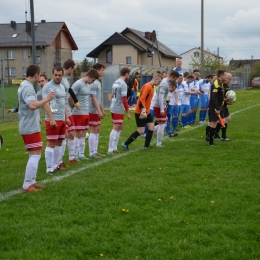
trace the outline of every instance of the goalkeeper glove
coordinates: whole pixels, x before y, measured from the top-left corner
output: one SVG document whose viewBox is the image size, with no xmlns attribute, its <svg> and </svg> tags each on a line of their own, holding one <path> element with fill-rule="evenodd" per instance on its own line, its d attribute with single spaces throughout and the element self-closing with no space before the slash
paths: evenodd
<svg viewBox="0 0 260 260">
<path fill-rule="evenodd" d="M 141 113 L 139 117 L 140 119 L 144 119 L 147 118 L 146 109 L 144 108 L 143 107 Z"/>
</svg>

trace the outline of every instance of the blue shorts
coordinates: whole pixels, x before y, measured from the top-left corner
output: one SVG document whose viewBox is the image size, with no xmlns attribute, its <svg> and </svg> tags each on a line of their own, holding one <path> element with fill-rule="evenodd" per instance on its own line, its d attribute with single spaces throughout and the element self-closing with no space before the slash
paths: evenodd
<svg viewBox="0 0 260 260">
<path fill-rule="evenodd" d="M 203 108 L 208 108 L 208 106 L 209 98 L 207 94 L 202 94 L 200 98 L 200 107 Z"/>
<path fill-rule="evenodd" d="M 167 113 L 166 111 L 167 115 L 172 115 L 172 114 L 174 107 L 173 105 L 168 105 L 167 109 Z"/>
<path fill-rule="evenodd" d="M 182 113 L 187 113 L 191 110 L 190 105 L 182 105 L 181 108 L 182 106 L 181 110 L 182 108 Z"/>
<path fill-rule="evenodd" d="M 196 94 L 197 95 L 193 95 L 195 94 L 191 95 L 190 100 L 190 105 L 191 109 L 198 108 L 198 95 Z"/>
<path fill-rule="evenodd" d="M 173 106 L 172 115 L 174 117 L 178 117 L 180 108 L 180 106 Z"/>
</svg>

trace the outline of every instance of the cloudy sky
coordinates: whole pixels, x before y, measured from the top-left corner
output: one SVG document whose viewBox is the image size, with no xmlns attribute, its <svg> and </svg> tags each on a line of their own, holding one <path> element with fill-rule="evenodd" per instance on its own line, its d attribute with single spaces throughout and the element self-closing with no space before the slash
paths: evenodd
<svg viewBox="0 0 260 260">
<path fill-rule="evenodd" d="M 201 0 L 184 0 L 180 1 L 168 0 L 132 0 L 128 1 L 116 0 L 100 0 L 96 1 L 84 0 L 57 0 L 34 0 L 35 16 L 35 22 L 42 20 L 50 21 L 64 21 L 67 25 L 78 46 L 79 50 L 74 53 L 74 60 L 83 60 L 86 55 L 115 32 L 121 32 L 127 27 L 142 31 L 149 31 L 156 30 L 159 40 L 178 54 L 180 54 L 195 47 L 199 47 L 201 43 Z M 216 53 L 219 47 L 219 55 L 228 60 L 233 59 L 251 59 L 251 55 L 255 59 L 260 59 L 260 0 L 254 0 L 240 1 L 236 0 L 204 0 L 204 48 Z M 30 20 L 30 0 L 8 0 L 1 3 L 0 14 L 0 23 L 8 23 L 12 20 L 19 22 L 25 22 L 25 11 L 27 8 L 28 14 L 28 20 Z"/>
</svg>

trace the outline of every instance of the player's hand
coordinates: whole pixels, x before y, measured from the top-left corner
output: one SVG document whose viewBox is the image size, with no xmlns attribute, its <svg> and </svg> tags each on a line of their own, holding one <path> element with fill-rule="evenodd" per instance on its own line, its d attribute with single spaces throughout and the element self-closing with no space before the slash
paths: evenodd
<svg viewBox="0 0 260 260">
<path fill-rule="evenodd" d="M 81 109 L 81 104 L 78 102 L 73 105 L 79 110 Z"/>
<path fill-rule="evenodd" d="M 51 101 L 54 97 L 55 99 L 55 91 L 52 91 L 48 93 L 47 97 L 46 97 L 48 101 Z"/>
<path fill-rule="evenodd" d="M 71 120 L 70 122 L 69 118 L 68 118 L 65 120 L 67 125 L 70 126 L 71 124 Z"/>
<path fill-rule="evenodd" d="M 233 103 L 232 99 L 226 98 L 224 100 L 226 103 L 230 105 L 233 104 Z"/>
<path fill-rule="evenodd" d="M 50 120 L 50 127 L 52 128 L 56 128 L 58 126 L 55 120 Z"/>
<path fill-rule="evenodd" d="M 144 119 L 147 118 L 146 108 L 142 108 L 142 109 L 141 113 L 139 117 L 140 119 Z"/>
<path fill-rule="evenodd" d="M 161 111 L 160 114 L 162 116 L 166 115 L 165 114 L 164 111 Z"/>
<path fill-rule="evenodd" d="M 14 113 L 14 109 L 11 109 L 7 110 L 7 113 L 9 114 Z"/>
<path fill-rule="evenodd" d="M 106 116 L 105 111 L 102 111 L 103 117 L 104 119 Z"/>
<path fill-rule="evenodd" d="M 98 112 L 98 115 L 100 119 L 103 119 L 104 117 L 102 112 L 100 112 L 102 111 Z"/>
<path fill-rule="evenodd" d="M 220 110 L 215 110 L 215 112 L 218 116 L 220 114 Z"/>
<path fill-rule="evenodd" d="M 128 111 L 127 116 L 129 120 L 131 119 L 131 115 L 130 111 Z"/>
</svg>

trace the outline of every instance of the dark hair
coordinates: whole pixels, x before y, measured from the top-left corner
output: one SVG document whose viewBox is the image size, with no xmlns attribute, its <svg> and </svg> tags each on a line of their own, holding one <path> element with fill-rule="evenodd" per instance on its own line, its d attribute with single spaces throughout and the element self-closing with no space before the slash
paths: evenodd
<svg viewBox="0 0 260 260">
<path fill-rule="evenodd" d="M 96 63 L 93 65 L 93 69 L 98 70 L 105 69 L 105 65 L 101 63 Z"/>
<path fill-rule="evenodd" d="M 188 75 L 187 79 L 193 79 L 196 78 L 192 75 Z"/>
<path fill-rule="evenodd" d="M 197 72 L 201 72 L 197 69 L 194 69 L 193 72 L 193 73 Z"/>
<path fill-rule="evenodd" d="M 40 73 L 40 69 L 38 65 L 29 65 L 27 68 L 26 73 L 26 77 L 34 77 L 35 75 Z"/>
<path fill-rule="evenodd" d="M 184 72 L 183 76 L 186 77 L 190 76 L 189 75 L 189 72 Z"/>
<path fill-rule="evenodd" d="M 212 80 L 213 76 L 210 74 L 205 77 L 207 78 L 211 78 Z"/>
<path fill-rule="evenodd" d="M 166 70 L 165 70 L 161 72 L 162 76 L 165 72 L 168 76 L 168 74 Z"/>
<path fill-rule="evenodd" d="M 92 69 L 88 71 L 85 76 L 87 76 L 93 79 L 93 78 L 98 79 L 99 79 L 99 75 L 97 71 L 98 70 Z"/>
<path fill-rule="evenodd" d="M 64 73 L 64 71 L 62 67 L 60 66 L 56 66 L 52 69 L 52 73 L 53 75 L 55 70 L 58 71 L 62 71 L 62 76 Z"/>
<path fill-rule="evenodd" d="M 45 73 L 40 73 L 40 76 L 38 77 L 44 77 L 45 81 L 46 80 L 48 79 Z"/>
<path fill-rule="evenodd" d="M 227 71 L 222 70 L 218 70 L 217 75 L 217 77 L 221 77 L 219 76 L 225 75 L 223 74 Z"/>
<path fill-rule="evenodd" d="M 72 68 L 72 69 L 76 66 L 75 62 L 71 59 L 69 59 L 65 61 L 63 65 L 63 68 L 66 70 L 70 68 Z"/>
<path fill-rule="evenodd" d="M 169 77 L 177 77 L 178 78 L 179 77 L 179 73 L 177 72 L 178 71 L 172 70 L 169 75 Z"/>
<path fill-rule="evenodd" d="M 130 69 L 127 67 L 122 67 L 120 71 L 120 76 L 125 76 L 127 73 L 130 74 Z"/>
<path fill-rule="evenodd" d="M 174 87 L 176 88 L 177 86 L 175 81 L 171 81 L 169 84 L 169 86 Z"/>
</svg>

